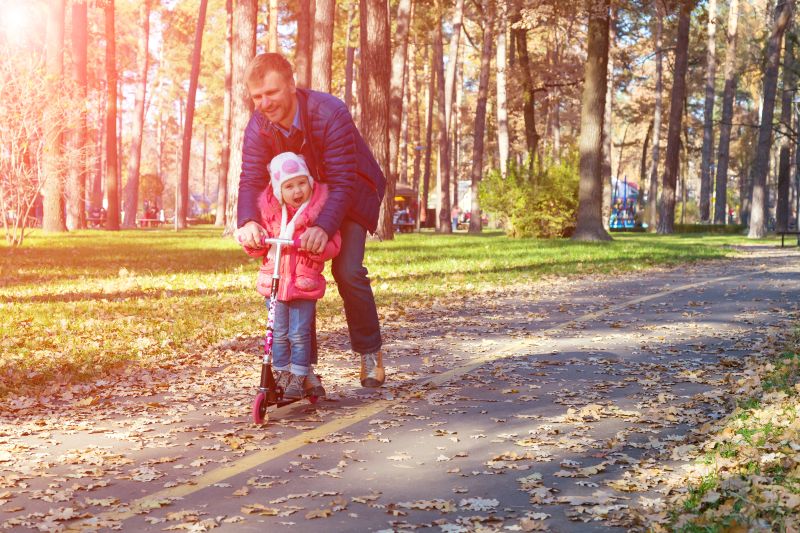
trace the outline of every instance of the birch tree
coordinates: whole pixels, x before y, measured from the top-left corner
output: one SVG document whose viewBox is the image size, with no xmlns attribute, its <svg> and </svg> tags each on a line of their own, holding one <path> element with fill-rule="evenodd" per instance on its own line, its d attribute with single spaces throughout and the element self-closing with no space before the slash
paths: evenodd
<svg viewBox="0 0 800 533">
<path fill-rule="evenodd" d="M 392 56 L 391 69 L 389 116 L 389 147 L 390 153 L 389 166 L 389 172 L 397 181 L 397 172 L 399 152 L 401 118 L 404 114 L 402 96 L 404 92 L 404 81 L 406 77 L 407 54 L 410 17 L 412 6 L 412 0 L 400 0 L 397 9 L 395 39 L 395 44 Z"/>
<path fill-rule="evenodd" d="M 712 172 L 711 168 L 713 153 L 713 120 L 715 93 L 716 69 L 716 29 L 717 23 L 716 0 L 708 0 L 708 9 L 706 71 L 704 117 L 701 171 L 701 180 L 699 210 L 701 222 L 706 223 L 710 222 L 710 208 Z"/>
<path fill-rule="evenodd" d="M 105 122 L 106 142 L 106 155 L 105 176 L 107 207 L 105 229 L 115 231 L 120 229 L 119 190 L 117 137 L 117 79 L 116 60 L 115 9 L 114 0 L 108 0 L 105 9 L 105 21 L 106 55 L 105 59 L 106 73 L 106 90 L 107 94 Z"/>
<path fill-rule="evenodd" d="M 232 33 L 233 11 L 232 0 L 226 0 L 226 33 L 224 49 L 224 85 L 221 156 L 219 175 L 217 199 L 217 208 L 215 220 L 215 226 L 224 227 L 226 223 L 228 188 L 228 176 L 231 150 L 230 146 L 231 136 L 232 101 Z"/>
<path fill-rule="evenodd" d="M 66 225 L 69 230 L 85 228 L 86 224 L 86 211 L 85 206 L 88 165 L 87 151 L 88 143 L 88 118 L 85 106 L 81 106 L 78 112 L 77 122 L 71 136 L 72 149 L 76 159 L 70 166 L 66 185 Z M 83 1 L 74 1 L 72 5 L 72 35 L 71 33 L 73 77 L 76 89 L 75 97 L 81 102 L 86 101 L 88 94 L 88 73 L 87 69 L 88 51 L 88 22 L 87 3 Z"/>
<path fill-rule="evenodd" d="M 178 229 L 186 228 L 190 200 L 189 193 L 189 176 L 191 153 L 193 122 L 198 81 L 200 70 L 200 61 L 207 6 L 207 0 L 200 0 L 199 13 L 196 26 L 195 37 L 192 59 L 192 63 L 187 100 L 185 121 L 183 131 L 183 139 L 181 161 L 181 170 L 179 200 L 176 225 Z"/>
<path fill-rule="evenodd" d="M 134 111 L 134 119 L 127 181 L 124 192 L 124 217 L 123 226 L 129 228 L 135 227 L 139 200 L 140 169 L 143 137 L 147 75 L 149 63 L 149 54 L 148 50 L 149 32 L 150 0 L 144 0 L 140 5 L 139 15 L 141 24 L 137 48 L 138 82 L 136 88 Z"/>
<path fill-rule="evenodd" d="M 471 194 L 472 198 L 469 229 L 469 233 L 480 233 L 482 229 L 481 222 L 481 214 L 479 196 L 479 186 L 483 170 L 483 160 L 485 127 L 490 68 L 493 43 L 494 9 L 492 0 L 486 0 L 482 3 L 484 32 L 482 44 L 480 72 L 475 117 L 473 155 L 471 178 Z"/>
<path fill-rule="evenodd" d="M 64 136 L 61 129 L 48 129 L 49 135 L 45 140 L 44 153 L 45 171 L 43 190 L 43 212 L 42 229 L 47 232 L 61 232 L 66 231 L 65 215 L 62 205 L 64 190 L 63 167 L 61 163 L 64 151 L 63 142 Z M 63 120 L 56 114 L 58 106 L 54 105 L 61 95 L 61 84 L 63 73 L 63 57 L 65 0 L 51 0 L 48 5 L 46 31 L 46 63 L 48 94 L 51 102 L 44 102 L 46 122 Z"/>
<path fill-rule="evenodd" d="M 450 198 L 449 183 L 451 162 L 450 157 L 448 130 L 446 89 L 443 60 L 443 40 L 441 22 L 436 21 L 435 26 L 433 40 L 434 72 L 437 78 L 438 106 L 437 120 L 438 126 L 438 161 L 439 167 L 437 176 L 438 180 L 437 186 L 439 197 L 437 205 L 437 231 L 441 233 L 452 233 L 450 218 Z"/>
<path fill-rule="evenodd" d="M 658 212 L 657 202 L 658 190 L 658 172 L 660 153 L 660 142 L 663 102 L 662 98 L 663 88 L 663 19 L 664 15 L 660 0 L 655 0 L 655 58 L 656 64 L 655 97 L 653 125 L 653 142 L 649 183 L 648 189 L 647 216 L 648 230 L 652 232 L 657 230 Z"/>
<path fill-rule="evenodd" d="M 509 139 L 506 82 L 507 61 L 506 54 L 507 20 L 507 0 L 498 0 L 497 13 L 498 24 L 497 33 L 497 45 L 495 65 L 496 71 L 496 101 L 495 105 L 497 116 L 497 140 L 501 175 L 505 178 L 507 174 L 510 149 Z"/>
</svg>

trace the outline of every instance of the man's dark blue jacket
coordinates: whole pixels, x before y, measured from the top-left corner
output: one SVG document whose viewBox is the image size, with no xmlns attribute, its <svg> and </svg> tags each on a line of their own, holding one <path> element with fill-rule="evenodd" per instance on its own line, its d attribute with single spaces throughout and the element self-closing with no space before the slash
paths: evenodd
<svg viewBox="0 0 800 533">
<path fill-rule="evenodd" d="M 297 88 L 297 96 L 304 139 L 301 150 L 315 179 L 327 183 L 330 196 L 315 223 L 331 237 L 338 230 L 344 218 L 348 218 L 360 224 L 372 233 L 376 231 L 380 207 L 385 190 L 385 176 L 366 143 L 358 131 L 348 110 L 343 102 L 330 94 Z M 269 183 L 268 166 L 272 158 L 281 151 L 279 133 L 271 123 L 260 112 L 254 112 L 245 130 L 242 154 L 242 171 L 240 177 L 237 213 L 238 228 L 250 220 L 260 221 L 257 199 Z"/>
</svg>

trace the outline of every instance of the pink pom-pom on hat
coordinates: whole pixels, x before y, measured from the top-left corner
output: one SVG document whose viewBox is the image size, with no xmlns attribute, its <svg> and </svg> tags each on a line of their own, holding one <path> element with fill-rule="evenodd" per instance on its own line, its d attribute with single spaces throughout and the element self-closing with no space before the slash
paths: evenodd
<svg viewBox="0 0 800 533">
<path fill-rule="evenodd" d="M 310 174 L 307 164 L 302 156 L 292 152 L 283 152 L 274 157 L 271 162 L 269 167 L 273 194 L 282 205 L 281 185 L 288 180 L 298 176 L 306 176 L 312 189 L 314 186 L 314 181 Z"/>
</svg>

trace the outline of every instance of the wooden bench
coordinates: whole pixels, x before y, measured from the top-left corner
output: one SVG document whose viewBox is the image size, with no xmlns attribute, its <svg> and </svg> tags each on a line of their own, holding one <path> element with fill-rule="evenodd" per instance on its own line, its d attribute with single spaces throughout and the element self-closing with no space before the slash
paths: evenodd
<svg viewBox="0 0 800 533">
<path fill-rule="evenodd" d="M 87 227 L 92 228 L 101 228 L 105 222 L 105 218 L 95 217 L 87 217 L 86 219 Z"/>
<path fill-rule="evenodd" d="M 800 231 L 794 230 L 791 231 L 787 230 L 788 231 L 777 231 L 776 234 L 781 236 L 781 246 L 783 249 L 784 245 L 784 239 L 785 235 L 791 235 L 800 236 Z M 798 242 L 800 245 L 800 238 L 798 238 Z"/>
<path fill-rule="evenodd" d="M 136 223 L 138 227 L 159 227 L 165 222 L 157 218 L 139 218 Z"/>
</svg>

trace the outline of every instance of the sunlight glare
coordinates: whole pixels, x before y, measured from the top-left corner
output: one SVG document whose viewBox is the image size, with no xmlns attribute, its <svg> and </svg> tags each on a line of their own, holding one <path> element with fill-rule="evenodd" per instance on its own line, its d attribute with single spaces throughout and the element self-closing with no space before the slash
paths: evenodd
<svg viewBox="0 0 800 533">
<path fill-rule="evenodd" d="M 26 4 L 15 0 L 0 2 L 0 19 L 3 33 L 6 39 L 10 44 L 19 45 L 25 44 L 29 39 L 31 30 L 33 29 L 33 19 L 34 15 L 30 4 Z"/>
</svg>

